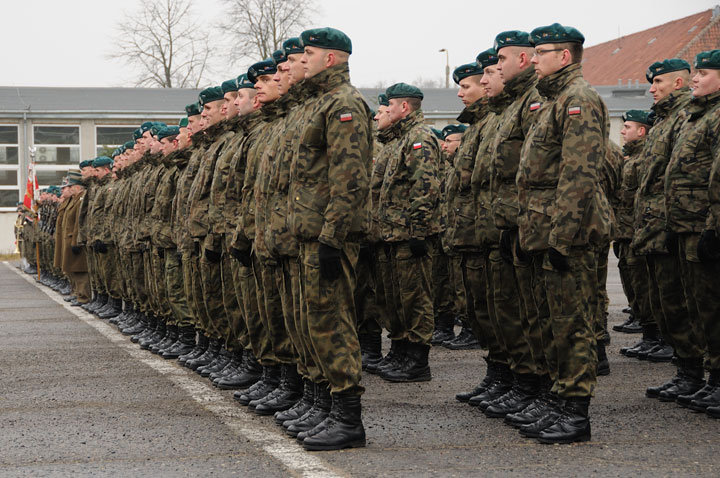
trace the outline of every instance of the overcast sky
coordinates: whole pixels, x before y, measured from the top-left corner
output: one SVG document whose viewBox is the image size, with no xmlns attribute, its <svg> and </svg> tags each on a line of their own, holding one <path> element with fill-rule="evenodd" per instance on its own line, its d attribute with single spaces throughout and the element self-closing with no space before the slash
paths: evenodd
<svg viewBox="0 0 720 478">
<path fill-rule="evenodd" d="M 659 0 L 647 1 L 605 0 L 585 1 L 547 0 L 534 2 L 523 0 L 510 1 L 460 0 L 449 1 L 427 0 L 316 0 L 320 10 L 315 26 L 333 26 L 346 32 L 352 39 L 354 52 L 351 58 L 351 77 L 357 86 L 385 86 L 399 81 L 414 82 L 421 78 L 444 81 L 445 55 L 437 50 L 448 48 L 451 68 L 473 61 L 478 52 L 491 47 L 495 34 L 508 29 L 530 30 L 535 27 L 556 22 L 577 27 L 586 37 L 586 47 L 712 8 L 719 0 Z M 123 11 L 130 11 L 142 2 L 134 0 L 119 1 L 97 0 L 23 0 L 2 2 L 3 25 L 0 31 L 3 65 L 0 71 L 0 86 L 133 86 L 131 73 L 117 61 L 108 59 L 107 54 L 113 50 L 113 27 L 123 16 Z M 209 25 L 216 25 L 222 14 L 222 2 L 218 0 L 195 0 L 196 15 Z M 214 80 L 219 82 L 244 72 L 240 65 L 225 69 L 221 66 Z M 217 65 L 223 65 L 224 60 L 220 54 L 214 60 Z M 214 34 L 223 34 L 216 26 Z"/>
</svg>

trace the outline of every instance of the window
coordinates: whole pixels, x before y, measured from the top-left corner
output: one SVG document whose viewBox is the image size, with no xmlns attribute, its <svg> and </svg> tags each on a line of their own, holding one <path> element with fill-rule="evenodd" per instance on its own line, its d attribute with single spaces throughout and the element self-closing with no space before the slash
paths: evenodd
<svg viewBox="0 0 720 478">
<path fill-rule="evenodd" d="M 33 143 L 36 149 L 35 158 L 35 164 L 40 165 L 78 165 L 80 161 L 80 136 L 79 127 L 75 126 L 34 126 L 33 131 Z"/>
<path fill-rule="evenodd" d="M 96 126 L 96 153 L 98 156 L 105 155 L 126 142 L 132 139 L 132 134 L 136 127 L 130 126 Z"/>
<path fill-rule="evenodd" d="M 0 211 L 14 210 L 20 198 L 21 190 L 19 182 L 19 134 L 17 125 L 0 125 Z"/>
</svg>

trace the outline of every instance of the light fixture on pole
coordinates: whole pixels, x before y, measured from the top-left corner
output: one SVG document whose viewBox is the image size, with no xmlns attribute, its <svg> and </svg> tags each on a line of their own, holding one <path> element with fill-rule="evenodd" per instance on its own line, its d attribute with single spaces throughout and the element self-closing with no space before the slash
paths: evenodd
<svg viewBox="0 0 720 478">
<path fill-rule="evenodd" d="M 440 52 L 444 52 L 446 53 L 446 57 L 445 78 L 445 88 L 449 88 L 450 69 L 449 62 L 449 51 L 445 48 L 443 48 L 438 51 Z"/>
</svg>

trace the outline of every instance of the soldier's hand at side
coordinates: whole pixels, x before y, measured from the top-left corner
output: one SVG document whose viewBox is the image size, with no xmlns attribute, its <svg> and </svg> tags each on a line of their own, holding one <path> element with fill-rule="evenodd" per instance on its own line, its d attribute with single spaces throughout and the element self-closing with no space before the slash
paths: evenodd
<svg viewBox="0 0 720 478">
<path fill-rule="evenodd" d="M 80 246 L 71 246 L 71 250 L 74 255 L 78 255 L 81 253 L 82 249 L 82 247 Z"/>
<path fill-rule="evenodd" d="M 531 256 L 523 250 L 520 243 L 520 239 L 519 234 L 517 234 L 515 244 L 515 254 L 519 261 L 525 264 L 529 263 L 531 260 Z"/>
<path fill-rule="evenodd" d="M 715 230 L 706 230 L 702 232 L 697 248 L 698 257 L 703 262 L 713 262 L 720 259 L 720 238 L 718 238 Z"/>
<path fill-rule="evenodd" d="M 620 244 L 618 241 L 614 241 L 612 245 L 614 256 L 619 259 L 620 251 Z"/>
<path fill-rule="evenodd" d="M 569 264 L 568 257 L 564 255 L 554 248 L 550 248 L 548 251 L 548 258 L 551 264 L 555 270 L 563 272 L 571 270 Z"/>
<path fill-rule="evenodd" d="M 221 254 L 215 251 L 206 248 L 204 251 L 205 251 L 205 256 L 208 261 L 212 263 L 219 263 L 221 259 Z"/>
<path fill-rule="evenodd" d="M 97 241 L 95 245 L 95 251 L 98 253 L 104 254 L 108 252 L 107 245 L 101 241 Z"/>
<path fill-rule="evenodd" d="M 247 267 L 251 267 L 251 256 L 249 250 L 245 251 L 232 247 L 230 250 L 230 254 L 244 266 Z"/>
<path fill-rule="evenodd" d="M 411 252 L 414 257 L 423 257 L 427 255 L 428 251 L 428 247 L 426 241 L 422 239 L 412 238 L 409 241 L 409 247 Z"/>
<path fill-rule="evenodd" d="M 500 234 L 499 249 L 500 254 L 503 260 L 508 263 L 512 265 L 514 261 L 513 258 L 512 248 L 511 231 L 507 230 L 502 230 Z"/>
<path fill-rule="evenodd" d="M 342 251 L 333 247 L 320 243 L 318 253 L 319 259 L 320 273 L 321 277 L 329 281 L 334 281 L 339 277 L 342 271 L 342 265 L 341 261 Z"/>
<path fill-rule="evenodd" d="M 164 259 L 165 255 L 165 251 L 164 248 L 161 247 L 157 249 L 157 254 L 160 259 Z"/>
</svg>

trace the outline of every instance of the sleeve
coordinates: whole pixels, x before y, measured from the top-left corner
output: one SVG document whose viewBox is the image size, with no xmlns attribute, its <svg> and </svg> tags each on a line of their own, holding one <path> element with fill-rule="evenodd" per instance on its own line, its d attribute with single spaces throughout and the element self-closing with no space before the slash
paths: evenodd
<svg viewBox="0 0 720 478">
<path fill-rule="evenodd" d="M 403 153 L 403 157 L 408 173 L 410 184 L 409 194 L 410 208 L 409 212 L 410 218 L 411 237 L 423 239 L 430 234 L 429 226 L 431 225 L 439 194 L 439 183 L 438 174 L 440 157 L 436 142 L 428 135 L 423 135 L 407 144 Z"/>
<path fill-rule="evenodd" d="M 715 230 L 717 234 L 720 234 L 720 139 L 717 134 L 713 134 L 720 128 L 720 110 L 716 110 L 711 127 L 708 130 L 708 137 L 713 161 L 710 172 L 708 191 L 709 209 L 705 227 L 709 230 Z"/>
</svg>

